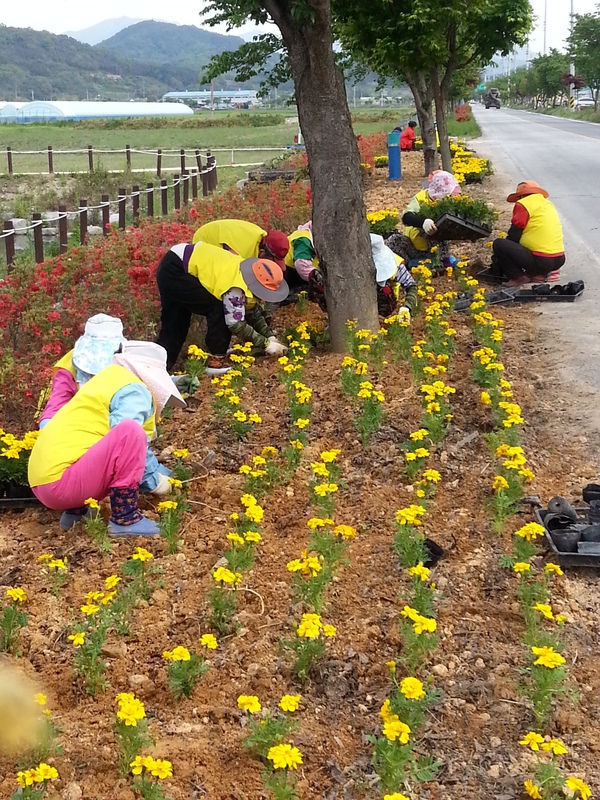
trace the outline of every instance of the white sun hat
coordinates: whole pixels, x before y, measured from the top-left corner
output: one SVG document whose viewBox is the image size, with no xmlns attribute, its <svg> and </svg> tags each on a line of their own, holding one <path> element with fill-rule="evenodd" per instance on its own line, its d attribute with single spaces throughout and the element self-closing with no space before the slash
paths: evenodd
<svg viewBox="0 0 600 800">
<path fill-rule="evenodd" d="M 157 414 L 160 416 L 164 407 L 170 401 L 174 406 L 185 407 L 186 403 L 166 370 L 167 356 L 166 350 L 162 346 L 151 342 L 131 341 L 126 343 L 123 352 L 113 356 L 113 363 L 123 367 L 128 370 L 140 380 L 145 385 L 152 395 Z"/>
<path fill-rule="evenodd" d="M 376 268 L 376 279 L 377 283 L 384 283 L 395 275 L 398 269 L 398 265 L 393 252 L 385 243 L 381 235 L 370 233 L 373 258 Z"/>
<path fill-rule="evenodd" d="M 123 334 L 123 324 L 119 318 L 100 313 L 89 318 L 86 322 L 83 335 L 76 341 L 72 357 L 74 366 L 79 370 L 90 375 L 95 375 L 110 365 L 114 356 L 122 347 L 124 341 Z"/>
</svg>

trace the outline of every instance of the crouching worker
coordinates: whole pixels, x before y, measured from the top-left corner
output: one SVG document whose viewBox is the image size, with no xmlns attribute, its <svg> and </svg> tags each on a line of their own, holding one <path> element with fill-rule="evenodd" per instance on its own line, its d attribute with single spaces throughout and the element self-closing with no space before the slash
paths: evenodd
<svg viewBox="0 0 600 800">
<path fill-rule="evenodd" d="M 286 234 L 278 230 L 272 230 L 268 232 L 255 224 L 244 220 L 232 219 L 210 221 L 197 229 L 192 240 L 194 244 L 201 242 L 222 248 L 244 258 L 257 258 L 273 260 L 282 270 L 286 270 L 284 260 L 288 254 L 289 242 Z"/>
<path fill-rule="evenodd" d="M 562 225 L 555 207 L 548 199 L 548 192 L 533 181 L 525 181 L 518 184 L 516 191 L 507 197 L 507 202 L 514 203 L 511 225 L 506 238 L 497 238 L 493 243 L 493 255 L 490 270 L 490 276 L 499 279 L 506 279 L 506 286 L 517 286 L 530 282 L 543 282 L 560 280 L 560 269 L 565 263 L 565 258 Z"/>
<path fill-rule="evenodd" d="M 437 233 L 437 228 L 434 221 L 422 213 L 422 207 L 449 196 L 460 194 L 461 190 L 460 184 L 453 175 L 445 171 L 438 171 L 430 174 L 428 185 L 412 198 L 402 215 L 402 222 L 406 226 L 404 235 L 393 233 L 387 240 L 387 245 L 408 264 L 413 260 L 424 259 L 428 257 L 434 244 L 438 246 L 443 267 L 453 266 L 457 263 L 457 259 L 449 254 L 449 246 L 447 241 L 434 242 L 430 237 Z"/>
<path fill-rule="evenodd" d="M 61 408 L 42 430 L 31 452 L 29 463 L 29 482 L 36 497 L 47 507 L 63 511 L 60 522 L 61 528 L 68 530 L 88 512 L 85 502 L 89 497 L 99 501 L 109 495 L 111 507 L 109 533 L 115 536 L 153 536 L 159 533 L 158 524 L 140 514 L 138 503 L 139 485 L 158 471 L 158 464 L 153 454 L 148 455 L 148 444 L 155 434 L 157 419 L 168 402 L 181 407 L 186 405 L 166 370 L 166 352 L 156 344 L 146 343 L 143 353 L 132 351 L 114 356 L 113 364 L 88 381 L 66 405 Z M 159 494 L 167 494 L 171 488 L 165 475 L 157 475 L 156 482 Z"/>
<path fill-rule="evenodd" d="M 313 270 L 319 268 L 319 262 L 313 242 L 312 221 L 310 220 L 306 223 L 301 225 L 289 237 L 289 250 L 285 259 L 285 279 L 291 287 L 305 287 Z"/>
<path fill-rule="evenodd" d="M 172 370 L 188 335 L 192 314 L 205 316 L 207 325 L 205 344 L 210 355 L 207 361 L 207 374 L 213 375 L 225 373 L 229 368 L 227 353 L 232 335 L 249 342 L 269 356 L 282 356 L 288 349 L 277 340 L 267 322 L 259 301 L 280 302 L 287 297 L 289 289 L 279 266 L 272 261 L 258 258 L 244 258 L 217 247 L 201 242 L 194 245 L 177 244 L 162 258 L 157 271 L 157 280 L 161 301 L 161 328 L 157 342 L 167 350 L 167 369 Z"/>
<path fill-rule="evenodd" d="M 122 349 L 124 341 L 121 319 L 103 314 L 97 314 L 87 320 L 83 334 L 76 342 L 74 348 L 54 365 L 52 382 L 48 400 L 40 417 L 39 427 L 43 428 L 57 412 L 77 393 L 78 389 L 92 377 L 111 364 L 115 353 Z"/>
<path fill-rule="evenodd" d="M 375 234 L 370 234 L 373 258 L 376 269 L 377 292 L 378 312 L 380 316 L 387 317 L 395 313 L 402 314 L 410 320 L 418 303 L 417 285 L 401 258 L 386 246 L 382 236 Z M 398 308 L 401 288 L 406 292 L 405 297 L 402 305 Z"/>
</svg>

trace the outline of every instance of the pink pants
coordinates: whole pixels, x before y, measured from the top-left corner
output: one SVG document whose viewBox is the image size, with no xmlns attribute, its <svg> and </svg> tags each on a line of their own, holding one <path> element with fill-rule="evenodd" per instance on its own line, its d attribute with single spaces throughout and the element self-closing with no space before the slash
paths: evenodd
<svg viewBox="0 0 600 800">
<path fill-rule="evenodd" d="M 35 495 L 46 507 L 57 510 L 64 510 L 83 506 L 85 500 L 91 497 L 99 501 L 108 495 L 110 488 L 137 488 L 142 480 L 145 468 L 147 445 L 147 435 L 140 424 L 132 420 L 125 420 L 120 422 L 73 464 L 67 468 L 60 479 L 52 483 L 32 487 Z"/>
</svg>

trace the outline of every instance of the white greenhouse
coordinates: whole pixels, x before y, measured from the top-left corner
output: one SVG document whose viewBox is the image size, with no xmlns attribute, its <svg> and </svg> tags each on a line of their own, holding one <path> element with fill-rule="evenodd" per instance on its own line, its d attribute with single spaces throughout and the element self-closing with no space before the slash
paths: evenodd
<svg viewBox="0 0 600 800">
<path fill-rule="evenodd" d="M 148 102 L 53 101 L 33 101 L 26 103 L 6 103 L 0 102 L 0 123 L 17 123 L 54 122 L 64 120 L 81 120 L 99 118 L 162 117 L 167 116 L 189 116 L 194 114 L 193 110 L 182 103 Z"/>
</svg>

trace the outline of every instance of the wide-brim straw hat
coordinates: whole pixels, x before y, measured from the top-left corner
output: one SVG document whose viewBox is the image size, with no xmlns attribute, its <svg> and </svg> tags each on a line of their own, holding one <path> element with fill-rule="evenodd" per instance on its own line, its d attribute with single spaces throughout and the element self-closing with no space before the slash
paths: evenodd
<svg viewBox="0 0 600 800">
<path fill-rule="evenodd" d="M 516 202 L 521 198 L 533 194 L 541 194 L 543 197 L 548 198 L 549 194 L 546 190 L 539 186 L 537 182 L 531 180 L 527 180 L 518 184 L 516 191 L 510 194 L 507 198 L 507 202 L 512 203 Z"/>
<path fill-rule="evenodd" d="M 283 276 L 283 271 L 274 261 L 260 258 L 247 258 L 240 263 L 240 271 L 245 282 L 252 294 L 261 300 L 276 303 L 285 299 L 289 293 L 289 287 Z"/>
</svg>

